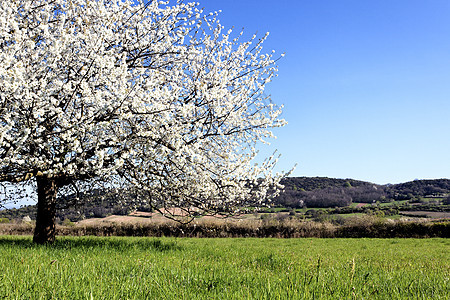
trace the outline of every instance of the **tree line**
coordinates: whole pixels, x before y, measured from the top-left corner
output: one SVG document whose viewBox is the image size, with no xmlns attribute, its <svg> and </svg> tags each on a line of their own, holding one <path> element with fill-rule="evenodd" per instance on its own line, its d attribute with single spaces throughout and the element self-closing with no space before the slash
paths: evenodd
<svg viewBox="0 0 450 300">
<path fill-rule="evenodd" d="M 420 197 L 444 197 L 450 193 L 450 179 L 419 180 L 398 184 L 379 185 L 368 182 L 360 181 L 352 179 L 341 179 L 322 177 L 289 177 L 284 179 L 281 183 L 285 185 L 284 191 L 280 195 L 274 199 L 273 203 L 280 206 L 296 208 L 307 207 L 313 207 L 317 208 L 326 207 L 344 207 L 353 203 L 366 203 L 389 202 L 397 200 L 409 200 Z"/>
<path fill-rule="evenodd" d="M 273 201 L 271 205 L 292 208 L 343 208 L 347 207 L 352 203 L 376 203 L 391 202 L 397 200 L 410 200 L 420 197 L 433 197 L 440 196 L 445 199 L 441 202 L 445 205 L 450 204 L 450 179 L 420 180 L 392 185 L 377 185 L 372 183 L 350 179 L 341 179 L 322 177 L 286 177 L 282 181 L 285 187 Z M 153 211 L 153 207 L 143 203 L 134 206 L 124 205 L 116 198 L 117 193 L 98 189 L 79 195 L 71 194 L 70 196 L 59 199 L 56 215 L 57 222 L 68 220 L 75 222 L 87 218 L 101 218 L 111 215 L 126 215 L 135 210 L 148 212 Z M 0 211 L 0 217 L 10 220 L 17 219 L 27 216 L 34 220 L 36 216 L 36 205 L 31 205 L 23 207 Z M 136 198 L 140 197 L 136 191 L 123 194 L 121 198 Z"/>
</svg>

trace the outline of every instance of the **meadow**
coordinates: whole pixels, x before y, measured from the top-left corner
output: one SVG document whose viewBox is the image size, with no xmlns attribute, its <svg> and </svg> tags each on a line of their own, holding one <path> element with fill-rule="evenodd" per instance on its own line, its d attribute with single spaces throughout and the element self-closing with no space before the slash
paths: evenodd
<svg viewBox="0 0 450 300">
<path fill-rule="evenodd" d="M 450 299 L 450 240 L 437 238 L 425 239 L 320 239 L 312 238 L 296 239 L 224 238 L 220 239 L 124 237 L 59 237 L 53 246 L 34 245 L 29 236 L 0 236 L 0 299 L 7 299 Z"/>
</svg>

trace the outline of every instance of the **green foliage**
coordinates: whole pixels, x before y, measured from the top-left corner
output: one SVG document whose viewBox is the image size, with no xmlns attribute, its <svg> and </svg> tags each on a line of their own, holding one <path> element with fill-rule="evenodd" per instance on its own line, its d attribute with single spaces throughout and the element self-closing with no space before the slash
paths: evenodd
<svg viewBox="0 0 450 300">
<path fill-rule="evenodd" d="M 310 191 L 334 187 L 355 187 L 369 185 L 373 185 L 372 183 L 351 179 L 342 179 L 323 177 L 288 177 L 283 179 L 281 183 L 288 189 L 293 189 L 295 187 L 304 191 Z"/>
<path fill-rule="evenodd" d="M 73 226 L 76 224 L 74 223 L 71 221 L 70 220 L 70 219 L 64 219 L 64 221 L 62 223 L 63 226 Z"/>
<path fill-rule="evenodd" d="M 442 204 L 445 205 L 450 205 L 450 195 L 448 196 L 442 200 Z"/>
<path fill-rule="evenodd" d="M 418 196 L 437 195 L 441 195 L 450 192 L 450 179 L 435 179 L 433 180 L 416 180 L 404 183 L 393 185 L 389 188 L 393 191 L 393 193 L 405 196 L 408 195 L 417 197 Z"/>
<path fill-rule="evenodd" d="M 322 177 L 287 177 L 280 182 L 285 186 L 284 191 L 273 202 L 279 206 L 298 208 L 305 206 L 310 207 L 343 207 L 347 206 L 352 202 L 372 203 L 375 202 L 392 202 L 395 200 L 408 200 L 419 203 L 423 201 L 423 197 L 430 197 L 436 200 L 441 198 L 450 193 L 450 179 L 420 180 L 392 185 L 379 185 L 367 182 L 350 179 L 341 179 Z M 428 198 L 427 202 L 432 202 Z"/>
<path fill-rule="evenodd" d="M 33 245 L 29 237 L 4 237 L 0 237 L 0 261 L 2 268 L 0 287 L 0 298 L 11 299 L 448 299 L 450 295 L 448 286 L 450 253 L 450 242 L 446 239 L 225 239 L 123 238 L 58 238 L 54 246 Z"/>
</svg>

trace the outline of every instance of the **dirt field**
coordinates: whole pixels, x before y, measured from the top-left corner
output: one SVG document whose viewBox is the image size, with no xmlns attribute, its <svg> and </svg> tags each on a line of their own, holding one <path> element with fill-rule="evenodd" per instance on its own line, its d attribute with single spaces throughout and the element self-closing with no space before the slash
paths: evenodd
<svg viewBox="0 0 450 300">
<path fill-rule="evenodd" d="M 92 218 L 83 220 L 75 223 L 77 225 L 82 226 L 86 225 L 103 224 L 111 224 L 115 223 L 134 224 L 157 223 L 170 222 L 170 220 L 159 213 L 141 212 L 137 211 L 130 214 L 126 216 L 114 215 L 108 216 L 104 218 Z M 226 219 L 212 216 L 204 216 L 196 220 L 201 220 L 202 222 L 215 221 L 237 221 L 248 220 L 257 218 L 252 214 L 248 214 L 235 217 L 231 217 Z"/>
</svg>

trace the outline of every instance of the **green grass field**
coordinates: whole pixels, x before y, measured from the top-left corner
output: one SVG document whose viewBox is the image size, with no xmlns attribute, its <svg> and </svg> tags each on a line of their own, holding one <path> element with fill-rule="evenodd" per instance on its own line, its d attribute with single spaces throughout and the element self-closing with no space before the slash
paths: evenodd
<svg viewBox="0 0 450 300">
<path fill-rule="evenodd" d="M 59 237 L 54 246 L 39 246 L 31 243 L 31 237 L 0 236 L 0 299 L 7 299 L 450 299 L 449 275 L 450 240 L 446 239 L 214 239 L 137 238 Z"/>
</svg>

